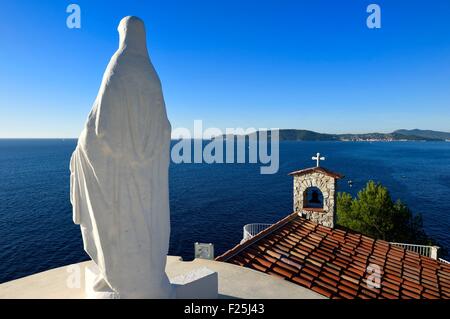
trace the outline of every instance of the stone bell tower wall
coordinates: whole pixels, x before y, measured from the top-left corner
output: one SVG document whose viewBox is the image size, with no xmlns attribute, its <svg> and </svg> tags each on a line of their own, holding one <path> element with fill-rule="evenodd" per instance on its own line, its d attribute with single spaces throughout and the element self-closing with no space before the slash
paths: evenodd
<svg viewBox="0 0 450 319">
<path fill-rule="evenodd" d="M 314 222 L 330 228 L 334 228 L 336 221 L 336 180 L 334 177 L 318 172 L 313 172 L 309 174 L 294 175 L 294 187 L 293 191 L 294 195 L 294 211 L 300 214 L 306 218 Z M 305 208 L 304 197 L 305 191 L 311 187 L 316 187 L 322 192 L 323 198 L 323 208 Z"/>
</svg>

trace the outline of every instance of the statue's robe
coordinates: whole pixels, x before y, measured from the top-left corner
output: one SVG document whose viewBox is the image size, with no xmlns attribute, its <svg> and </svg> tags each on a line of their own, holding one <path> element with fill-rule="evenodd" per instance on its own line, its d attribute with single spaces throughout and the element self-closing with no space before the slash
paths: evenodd
<svg viewBox="0 0 450 319">
<path fill-rule="evenodd" d="M 71 196 L 74 223 L 80 224 L 85 250 L 97 265 L 105 282 L 122 298 L 165 298 L 171 295 L 170 284 L 165 272 L 170 233 L 170 215 L 168 187 L 168 174 L 171 128 L 167 116 L 160 81 L 148 57 L 144 24 L 139 18 L 127 17 L 122 20 L 119 26 L 120 46 L 112 58 L 105 72 L 99 92 L 70 162 L 71 178 Z"/>
</svg>

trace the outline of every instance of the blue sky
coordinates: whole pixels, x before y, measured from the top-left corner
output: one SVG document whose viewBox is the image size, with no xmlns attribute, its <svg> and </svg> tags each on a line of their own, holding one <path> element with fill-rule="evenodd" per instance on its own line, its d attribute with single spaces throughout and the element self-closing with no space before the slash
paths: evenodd
<svg viewBox="0 0 450 319">
<path fill-rule="evenodd" d="M 2 2 L 0 10 L 0 137 L 75 137 L 79 135 L 96 96 L 105 67 L 118 45 L 117 25 L 124 15 L 137 15 L 145 21 L 150 55 L 162 81 L 169 116 L 173 127 L 193 128 L 193 120 L 201 119 L 207 127 L 301 128 L 333 133 L 352 132 L 390 131 L 399 128 L 418 128 L 450 131 L 450 0 L 416 1 L 311 0 L 273 1 L 256 0 L 198 1 L 110 1 L 74 0 L 33 1 L 9 0 Z M 71 3 L 79 4 L 82 11 L 82 29 L 74 30 L 66 28 L 66 7 Z M 366 27 L 366 7 L 371 3 L 380 4 L 382 11 L 382 28 L 375 30 Z"/>
</svg>

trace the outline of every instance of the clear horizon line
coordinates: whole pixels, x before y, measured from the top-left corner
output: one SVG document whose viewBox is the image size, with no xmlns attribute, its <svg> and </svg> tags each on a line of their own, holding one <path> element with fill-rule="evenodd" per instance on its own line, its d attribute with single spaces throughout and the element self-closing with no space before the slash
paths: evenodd
<svg viewBox="0 0 450 319">
<path fill-rule="evenodd" d="M 338 135 L 349 135 L 354 134 L 352 135 L 373 134 L 389 134 L 394 132 L 398 130 L 413 130 L 432 131 L 441 132 L 450 134 L 450 131 L 441 130 L 425 129 L 420 129 L 416 128 L 410 129 L 396 129 L 392 131 L 385 131 L 379 130 L 381 131 L 354 132 L 337 133 L 323 132 L 318 131 L 310 129 L 305 129 L 285 128 L 278 128 L 275 130 L 298 130 L 309 131 L 321 134 Z M 24 139 L 77 139 L 80 137 L 0 137 L 1 140 L 8 139 L 17 139 L 15 140 Z M 173 140 L 178 140 L 179 138 L 170 138 Z M 273 129 L 265 129 L 265 131 L 270 131 Z M 258 129 L 255 131 L 263 131 Z M 198 138 L 190 138 L 193 139 L 200 139 Z"/>
</svg>

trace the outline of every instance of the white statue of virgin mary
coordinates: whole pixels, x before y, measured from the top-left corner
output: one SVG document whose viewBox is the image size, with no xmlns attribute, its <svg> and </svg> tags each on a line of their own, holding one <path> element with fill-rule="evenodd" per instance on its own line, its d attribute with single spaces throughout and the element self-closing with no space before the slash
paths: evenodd
<svg viewBox="0 0 450 319">
<path fill-rule="evenodd" d="M 100 274 L 92 289 L 100 291 L 108 286 L 118 298 L 167 298 L 172 296 L 172 291 L 165 269 L 170 233 L 170 214 L 168 188 L 168 170 L 171 127 L 167 117 L 160 80 L 151 63 L 147 51 L 144 22 L 137 17 L 126 17 L 119 24 L 120 46 L 112 58 L 105 72 L 99 92 L 71 159 L 71 196 L 74 223 L 80 224 L 85 250 L 98 267 Z"/>
</svg>

